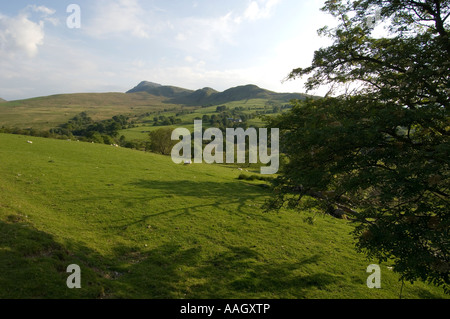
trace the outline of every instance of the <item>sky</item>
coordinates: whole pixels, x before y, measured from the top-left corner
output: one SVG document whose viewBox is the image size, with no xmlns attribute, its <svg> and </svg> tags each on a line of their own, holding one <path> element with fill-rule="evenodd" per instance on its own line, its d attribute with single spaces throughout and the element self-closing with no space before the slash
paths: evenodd
<svg viewBox="0 0 450 319">
<path fill-rule="evenodd" d="M 333 25 L 333 18 L 320 10 L 325 1 L 313 0 L 91 0 L 55 0 L 31 1 L 16 0 L 0 2 L 0 98 L 12 100 L 66 93 L 125 92 L 143 80 L 195 90 L 208 87 L 221 91 L 240 85 L 254 84 L 266 89 L 278 92 L 305 92 L 303 80 L 283 81 L 294 68 L 310 66 L 315 50 L 330 44 L 330 39 L 318 37 L 317 30 L 326 25 Z M 319 91 L 314 91 L 310 94 L 324 94 Z"/>
</svg>

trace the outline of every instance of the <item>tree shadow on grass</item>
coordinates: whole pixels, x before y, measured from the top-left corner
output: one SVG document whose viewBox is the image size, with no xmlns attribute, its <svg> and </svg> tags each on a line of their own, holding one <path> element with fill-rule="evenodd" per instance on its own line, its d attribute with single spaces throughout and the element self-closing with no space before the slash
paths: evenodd
<svg viewBox="0 0 450 319">
<path fill-rule="evenodd" d="M 204 252 L 201 246 L 188 247 L 178 244 L 166 243 L 150 249 L 144 249 L 117 244 L 112 247 L 111 253 L 105 256 L 88 247 L 84 243 L 67 240 L 62 243 L 55 241 L 53 236 L 35 229 L 28 224 L 12 218 L 0 223 L 0 298 L 17 299 L 39 298 L 44 299 L 93 299 L 97 298 L 162 299 L 220 299 L 241 298 L 245 299 L 280 298 L 308 298 L 311 290 L 329 290 L 338 282 L 343 280 L 342 276 L 328 273 L 320 269 L 311 273 L 311 266 L 319 262 L 321 258 L 317 253 L 294 262 L 269 260 L 259 252 L 252 248 L 244 246 L 223 246 L 216 253 Z M 78 264 L 81 268 L 82 289 L 69 289 L 66 285 L 68 274 L 66 270 L 69 264 Z M 440 298 L 424 290 L 419 295 L 428 298 Z"/>
<path fill-rule="evenodd" d="M 260 187 L 236 182 L 220 182 L 200 181 L 200 182 L 188 180 L 166 181 L 140 179 L 128 184 L 130 185 L 146 189 L 150 189 L 159 191 L 165 194 L 173 194 L 181 196 L 195 197 L 200 199 L 205 198 L 215 198 L 220 197 L 229 200 L 239 197 L 250 199 L 269 194 Z"/>
<path fill-rule="evenodd" d="M 148 196 L 142 195 L 138 197 L 127 197 L 120 200 L 125 203 L 138 201 L 149 202 L 156 199 L 167 198 L 167 203 L 168 209 L 161 210 L 145 215 L 141 218 L 116 227 L 128 227 L 145 221 L 151 218 L 171 214 L 175 217 L 182 215 L 188 215 L 194 211 L 207 209 L 211 207 L 218 208 L 222 207 L 226 209 L 233 206 L 233 213 L 255 218 L 269 222 L 273 222 L 273 220 L 261 214 L 249 209 L 249 207 L 256 208 L 261 211 L 263 202 L 262 196 L 267 195 L 264 191 L 255 186 L 251 186 L 237 183 L 203 182 L 198 182 L 185 180 L 177 181 L 159 181 L 139 180 L 128 184 L 130 185 L 145 189 L 150 189 L 158 194 L 165 194 L 167 197 L 160 195 L 152 195 Z M 183 207 L 170 208 L 171 195 L 185 197 L 192 197 L 194 201 L 187 201 Z"/>
<path fill-rule="evenodd" d="M 180 265 L 188 263 L 200 253 L 193 250 L 182 251 L 175 245 L 164 245 L 156 249 L 145 252 L 121 245 L 114 246 L 112 255 L 104 256 L 80 242 L 65 240 L 63 244 L 55 241 L 52 235 L 38 230 L 28 224 L 17 220 L 11 221 L 14 217 L 5 222 L 0 221 L 0 299 L 76 299 L 131 298 L 137 299 L 146 298 L 176 298 L 176 283 L 183 280 L 175 271 Z M 66 281 L 71 274 L 66 272 L 67 267 L 72 264 L 80 265 L 81 271 L 81 289 L 68 289 Z"/>
<path fill-rule="evenodd" d="M 31 298 L 50 299 L 71 299 L 120 298 L 143 299 L 218 298 L 248 297 L 253 298 L 271 293 L 275 296 L 282 296 L 286 289 L 295 291 L 290 295 L 301 296 L 301 285 L 311 285 L 316 278 L 318 284 L 325 285 L 333 280 L 322 273 L 318 277 L 302 278 L 297 277 L 291 273 L 305 264 L 316 261 L 316 257 L 293 264 L 267 264 L 262 261 L 263 257 L 251 248 L 243 247 L 223 247 L 224 251 L 208 256 L 200 247 L 184 247 L 178 244 L 163 244 L 152 249 L 142 249 L 130 246 L 114 245 L 109 255 L 105 256 L 90 248 L 85 243 L 68 240 L 56 241 L 52 235 L 38 230 L 26 223 L 18 221 L 0 221 L 0 294 L 0 298 L 25 299 Z M 69 289 L 65 283 L 69 275 L 66 271 L 69 264 L 78 264 L 81 269 L 82 289 Z"/>
<path fill-rule="evenodd" d="M 21 221 L 17 216 L 9 215 L 7 222 L 0 221 L 0 299 L 19 299 L 92 298 L 101 296 L 103 289 L 98 277 L 90 268 L 83 272 L 83 289 L 71 289 L 67 287 L 66 281 L 70 273 L 66 272 L 68 266 L 72 264 L 84 265 L 82 261 L 70 252 L 61 244 L 55 241 L 53 236 L 41 231 L 37 230 L 30 225 Z"/>
<path fill-rule="evenodd" d="M 320 255 L 314 255 L 294 263 L 288 262 L 280 262 L 262 261 L 262 256 L 249 247 L 230 247 L 227 251 L 218 254 L 197 269 L 194 276 L 202 276 L 208 279 L 206 283 L 192 288 L 193 298 L 291 298 L 306 298 L 308 289 L 313 286 L 319 289 L 324 289 L 329 285 L 342 279 L 337 276 L 321 272 L 308 275 L 299 274 L 306 265 L 315 263 L 320 259 Z"/>
<path fill-rule="evenodd" d="M 210 181 L 200 182 L 188 180 L 172 181 L 166 181 L 138 179 L 127 184 L 107 187 L 104 191 L 92 194 L 88 192 L 82 194 L 75 199 L 65 199 L 65 205 L 80 205 L 85 212 L 90 211 L 104 213 L 110 222 L 108 227 L 120 231 L 124 230 L 131 226 L 147 222 L 152 218 L 166 216 L 173 218 L 188 216 L 197 212 L 205 212 L 212 209 L 226 211 L 236 216 L 261 220 L 268 222 L 274 222 L 270 217 L 262 213 L 262 207 L 267 191 L 257 186 L 249 185 L 237 182 L 218 182 Z"/>
<path fill-rule="evenodd" d="M 337 276 L 319 272 L 309 275 L 297 275 L 297 271 L 308 264 L 317 262 L 319 256 L 315 255 L 295 263 L 270 263 L 261 261 L 262 256 L 250 248 L 246 247 L 229 247 L 226 251 L 218 253 L 210 258 L 203 256 L 200 247 L 185 249 L 178 245 L 163 245 L 147 252 L 142 252 L 142 259 L 128 269 L 126 274 L 118 280 L 122 283 L 121 289 L 111 297 L 134 298 L 133 293 L 139 293 L 139 298 L 162 299 L 178 299 L 182 298 L 195 299 L 222 299 L 239 298 L 258 299 L 262 297 L 267 298 L 306 298 L 308 289 L 312 287 L 323 289 L 341 279 Z"/>
</svg>

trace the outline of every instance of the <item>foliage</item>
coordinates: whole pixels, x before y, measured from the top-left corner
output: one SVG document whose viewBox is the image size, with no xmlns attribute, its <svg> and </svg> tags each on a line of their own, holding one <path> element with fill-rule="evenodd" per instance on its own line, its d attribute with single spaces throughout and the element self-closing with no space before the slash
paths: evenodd
<svg viewBox="0 0 450 319">
<path fill-rule="evenodd" d="M 181 123 L 181 119 L 176 117 L 172 116 L 167 117 L 163 115 L 158 116 L 160 117 L 154 117 L 153 121 L 153 125 L 156 126 L 166 126 L 170 125 L 179 124 Z"/>
<path fill-rule="evenodd" d="M 450 147 L 449 135 L 450 49 L 448 18 L 450 11 L 449 1 L 330 1 L 322 9 L 341 19 L 341 24 L 333 29 L 324 28 L 319 31 L 334 39 L 334 44 L 316 51 L 311 67 L 296 69 L 289 75 L 290 79 L 312 74 L 305 85 L 309 90 L 322 85 L 332 85 L 333 91 L 323 99 L 295 103 L 292 110 L 269 121 L 271 127 L 280 127 L 282 149 L 288 159 L 275 186 L 276 195 L 269 204 L 269 208 L 278 209 L 286 204 L 290 207 L 301 207 L 304 196 L 313 197 L 315 205 L 333 216 L 349 218 L 356 223 L 354 234 L 357 240 L 357 248 L 371 258 L 378 258 L 380 262 L 390 260 L 394 261 L 394 270 L 401 274 L 401 278 L 412 282 L 418 279 L 426 280 L 443 287 L 447 293 L 450 285 L 449 198 L 450 178 L 449 169 Z M 367 15 L 378 11 L 381 20 L 388 24 L 391 32 L 390 37 L 378 38 L 372 37 L 372 24 L 368 23 Z M 330 96 L 344 85 L 346 90 L 335 97 Z"/>
<path fill-rule="evenodd" d="M 49 132 L 51 131 L 45 130 L 39 130 L 31 128 L 25 128 L 23 129 L 15 127 L 16 128 L 9 128 L 2 126 L 0 129 L 0 133 L 14 134 L 19 135 L 33 136 L 49 138 L 62 139 L 68 138 L 68 136 L 60 135 Z"/>
<path fill-rule="evenodd" d="M 111 144 L 115 144 L 115 138 L 117 138 L 120 130 L 128 127 L 128 118 L 122 115 L 114 116 L 110 119 L 96 122 L 89 117 L 86 112 L 82 112 L 57 128 L 49 130 L 51 134 L 54 134 L 80 138 L 86 141 L 90 141 L 98 143 Z"/>
<path fill-rule="evenodd" d="M 228 109 L 226 105 L 222 105 L 224 106 L 217 106 L 216 108 L 216 112 L 219 113 L 227 111 Z"/>
<path fill-rule="evenodd" d="M 254 175 L 256 174 L 251 175 L 247 175 L 242 173 L 238 177 L 239 180 L 247 180 L 252 181 L 256 180 L 265 181 L 271 181 L 273 178 L 274 177 L 262 175 Z"/>
<path fill-rule="evenodd" d="M 150 143 L 149 147 L 150 151 L 164 155 L 170 155 L 173 147 L 177 142 L 171 139 L 173 129 L 169 128 L 160 128 L 160 129 L 153 131 L 149 133 L 150 139 Z"/>
</svg>

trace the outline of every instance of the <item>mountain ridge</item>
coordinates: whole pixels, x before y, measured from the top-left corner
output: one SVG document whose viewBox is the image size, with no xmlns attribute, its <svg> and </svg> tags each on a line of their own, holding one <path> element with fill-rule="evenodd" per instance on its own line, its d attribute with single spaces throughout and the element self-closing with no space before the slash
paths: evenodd
<svg viewBox="0 0 450 319">
<path fill-rule="evenodd" d="M 168 98 L 170 103 L 182 104 L 190 106 L 199 105 L 210 105 L 221 104 L 235 101 L 262 98 L 265 99 L 278 100 L 287 102 L 293 99 L 304 99 L 308 97 L 308 95 L 300 93 L 278 93 L 261 88 L 253 84 L 242 85 L 230 88 L 222 92 L 220 92 L 209 87 L 196 90 L 192 90 L 169 85 L 162 85 L 157 83 L 146 81 L 142 81 L 137 86 L 126 92 L 127 94 L 131 93 L 144 92 L 154 95 Z"/>
</svg>

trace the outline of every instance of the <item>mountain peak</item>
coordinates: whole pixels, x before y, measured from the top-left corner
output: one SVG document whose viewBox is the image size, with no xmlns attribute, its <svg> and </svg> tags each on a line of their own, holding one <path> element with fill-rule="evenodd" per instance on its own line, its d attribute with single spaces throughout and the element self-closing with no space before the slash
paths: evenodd
<svg viewBox="0 0 450 319">
<path fill-rule="evenodd" d="M 145 91 L 149 89 L 153 89 L 157 88 L 162 87 L 162 85 L 157 83 L 146 81 L 142 81 L 135 87 L 127 92 L 125 93 L 131 93 L 136 92 Z"/>
<path fill-rule="evenodd" d="M 138 85 L 145 86 L 158 87 L 162 86 L 161 84 L 153 82 L 147 81 L 143 81 Z"/>
</svg>

